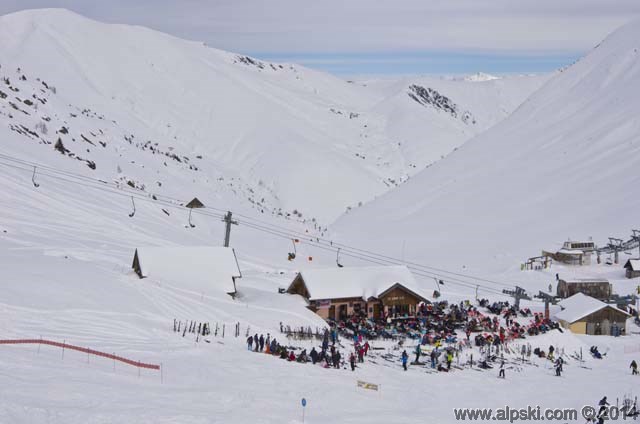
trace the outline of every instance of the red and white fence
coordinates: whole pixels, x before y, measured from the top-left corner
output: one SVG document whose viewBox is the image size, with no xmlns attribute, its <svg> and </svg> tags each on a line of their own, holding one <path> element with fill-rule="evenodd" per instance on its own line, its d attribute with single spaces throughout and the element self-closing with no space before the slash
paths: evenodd
<svg viewBox="0 0 640 424">
<path fill-rule="evenodd" d="M 129 359 L 124 357 L 109 353 L 103 352 L 88 348 L 72 345 L 65 342 L 58 342 L 41 339 L 0 339 L 0 345 L 38 344 L 43 345 L 48 345 L 65 349 L 73 350 L 85 353 L 89 355 L 94 355 L 121 362 L 139 368 L 157 370 L 161 370 L 161 365 L 146 363 Z"/>
</svg>

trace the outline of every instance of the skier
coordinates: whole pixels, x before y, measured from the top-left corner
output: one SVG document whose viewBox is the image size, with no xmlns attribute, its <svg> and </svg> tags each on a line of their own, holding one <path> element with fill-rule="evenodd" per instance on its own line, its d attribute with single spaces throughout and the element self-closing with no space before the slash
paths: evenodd
<svg viewBox="0 0 640 424">
<path fill-rule="evenodd" d="M 264 346 L 265 340 L 263 335 L 261 334 L 259 338 L 259 350 L 261 353 L 264 349 Z"/>
<path fill-rule="evenodd" d="M 254 337 L 250 336 L 247 338 L 247 342 L 248 350 L 251 351 L 252 351 L 253 338 Z"/>
<path fill-rule="evenodd" d="M 259 346 L 259 338 L 257 334 L 257 332 L 254 336 L 254 339 L 255 351 L 258 352 Z"/>
<path fill-rule="evenodd" d="M 451 351 L 448 351 L 447 354 L 446 358 L 447 366 L 447 370 L 450 370 L 452 361 L 453 361 L 453 355 Z"/>
<path fill-rule="evenodd" d="M 420 355 L 421 353 L 421 346 L 419 343 L 416 347 L 415 352 L 416 357 L 415 362 L 417 365 L 419 362 Z"/>
<path fill-rule="evenodd" d="M 435 369 L 436 368 L 437 350 L 435 349 L 433 349 L 430 354 L 431 364 L 431 368 Z"/>
<path fill-rule="evenodd" d="M 407 367 L 408 355 L 406 351 L 407 350 L 404 350 L 401 357 L 403 367 L 405 371 L 407 371 Z"/>
<path fill-rule="evenodd" d="M 335 368 L 338 369 L 340 368 L 340 362 L 341 356 L 339 352 L 340 351 L 336 351 L 335 355 L 333 360 Z"/>
<path fill-rule="evenodd" d="M 638 366 L 635 360 L 632 360 L 631 365 L 630 363 L 630 367 L 632 370 L 632 375 L 637 375 L 638 373 Z"/>
<path fill-rule="evenodd" d="M 364 345 L 364 355 L 366 356 L 368 352 L 369 348 L 370 350 L 370 346 L 367 340 Z"/>
<path fill-rule="evenodd" d="M 562 369 L 562 365 L 559 359 L 555 361 L 555 375 L 559 377 L 561 376 Z"/>
<path fill-rule="evenodd" d="M 350 355 L 349 360 L 352 371 L 355 371 L 356 363 L 355 365 L 356 360 L 355 355 L 353 352 Z"/>
<path fill-rule="evenodd" d="M 499 378 L 505 378 L 505 364 L 504 360 L 502 360 L 500 365 L 499 372 Z"/>
<path fill-rule="evenodd" d="M 609 403 L 607 402 L 607 398 L 606 396 L 604 397 L 599 402 L 599 409 L 597 417 L 598 418 L 598 422 L 599 424 L 603 424 L 608 411 L 607 406 L 609 406 Z"/>
<path fill-rule="evenodd" d="M 316 363 L 318 360 L 318 353 L 315 348 L 314 346 L 310 352 L 310 356 L 312 361 L 312 364 L 316 364 Z"/>
</svg>

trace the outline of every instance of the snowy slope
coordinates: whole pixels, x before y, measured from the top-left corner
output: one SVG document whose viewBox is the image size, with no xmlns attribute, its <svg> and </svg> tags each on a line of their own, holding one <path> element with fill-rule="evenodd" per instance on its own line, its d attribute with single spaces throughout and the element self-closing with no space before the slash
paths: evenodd
<svg viewBox="0 0 640 424">
<path fill-rule="evenodd" d="M 570 237 L 575 240 L 586 239 L 592 235 L 597 243 L 606 244 L 606 236 L 626 234 L 638 225 L 640 174 L 640 120 L 638 116 L 640 83 L 640 23 L 635 22 L 615 32 L 584 58 L 554 77 L 505 120 L 465 144 L 454 153 L 412 179 L 409 183 L 341 219 L 334 228 L 335 234 L 355 245 L 363 246 L 399 257 L 403 248 L 407 259 L 473 274 L 490 274 L 516 268 L 529 257 L 539 255 L 542 248 Z"/>
<path fill-rule="evenodd" d="M 1 89 L 10 97 L 0 101 L 0 127 L 23 125 L 33 131 L 41 119 L 48 118 L 48 142 L 61 137 L 65 146 L 81 134 L 93 140 L 88 131 L 99 135 L 107 145 L 102 152 L 84 152 L 82 157 L 94 162 L 104 178 L 115 176 L 116 163 L 122 168 L 125 161 L 113 159 L 115 150 L 126 157 L 133 146 L 155 147 L 163 153 L 174 153 L 207 175 L 193 175 L 197 181 L 237 178 L 234 189 L 243 202 L 249 200 L 256 208 L 271 214 L 301 212 L 305 218 L 315 217 L 326 225 L 350 206 L 365 202 L 395 186 L 505 116 L 537 86 L 536 82 L 503 86 L 457 83 L 438 88 L 445 95 L 453 91 L 453 101 L 480 118 L 477 125 L 462 123 L 459 118 L 409 99 L 407 82 L 398 87 L 391 99 L 374 90 L 292 64 L 273 64 L 210 48 L 201 43 L 186 41 L 140 27 L 102 24 L 61 9 L 22 11 L 0 18 L 0 75 L 10 81 Z M 38 108 L 19 105 L 29 116 L 13 108 L 9 103 L 20 103 L 30 98 Z M 155 183 L 149 175 L 138 175 L 141 184 L 149 186 Z M 52 134 L 64 125 L 70 134 Z M 46 105 L 31 96 L 45 97 Z M 49 162 L 49 156 L 43 153 L 37 156 Z M 10 93 L 10 86 L 23 91 Z"/>
<path fill-rule="evenodd" d="M 412 158 L 413 163 L 431 165 L 462 145 L 465 141 L 482 132 L 504 119 L 530 95 L 549 79 L 552 75 L 516 76 L 479 80 L 473 76 L 468 79 L 457 79 L 432 77 L 406 78 L 396 81 L 367 81 L 366 86 L 379 92 L 385 97 L 374 106 L 374 110 L 385 117 L 385 131 L 394 136 L 404 157 Z M 416 114 L 416 106 L 422 110 Z"/>
<path fill-rule="evenodd" d="M 408 86 L 420 85 L 446 95 L 462 111 L 471 111 L 480 128 L 502 118 L 526 94 L 494 94 L 501 81 L 474 82 L 458 87 L 457 82 L 411 80 L 384 91 L 348 83 L 295 66 L 274 67 L 139 28 L 98 24 L 60 10 L 26 12 L 0 18 L 0 78 L 0 90 L 7 95 L 0 100 L 0 331 L 2 339 L 44 337 L 163 365 L 163 382 L 156 371 L 141 371 L 100 358 L 44 346 L 0 346 L 0 423 L 94 423 L 103 422 L 168 423 L 300 423 L 300 398 L 308 398 L 305 422 L 419 422 L 427 417 L 434 422 L 456 422 L 451 408 L 516 406 L 575 407 L 594 403 L 606 392 L 612 399 L 635 390 L 627 366 L 639 344 L 637 335 L 614 340 L 552 333 L 526 340 L 545 349 L 550 343 L 573 354 L 594 344 L 609 352 L 605 361 L 586 360 L 591 371 L 570 360 L 563 378 L 554 377 L 548 361 L 508 369 L 507 380 L 496 380 L 494 371 L 455 370 L 451 373 L 430 373 L 420 366 L 403 373 L 391 342 L 378 345 L 395 359 L 368 361 L 353 372 L 302 365 L 246 351 L 245 334 L 269 332 L 283 342 L 278 325 L 321 327 L 325 324 L 298 297 L 278 294 L 277 288 L 289 285 L 298 270 L 335 265 L 336 253 L 311 246 L 306 242 L 323 233 L 307 216 L 331 218 L 349 204 L 388 189 L 382 180 L 398 178 L 431 163 L 429 149 L 408 136 L 396 149 L 392 130 L 384 129 L 397 118 L 386 114 L 391 104 L 445 128 L 460 129 L 465 123 L 442 107 L 434 111 L 407 95 Z M 429 264 L 440 251 L 424 244 L 447 244 L 446 233 L 456 242 L 441 262 L 460 266 L 453 257 L 482 258 L 486 250 L 467 252 L 478 236 L 442 221 L 456 218 L 454 195 L 485 181 L 499 154 L 515 163 L 503 171 L 511 184 L 519 181 L 512 168 L 524 164 L 544 173 L 536 145 L 520 155 L 521 139 L 487 141 L 482 137 L 454 153 L 390 195 L 347 215 L 341 235 L 350 230 L 349 243 L 367 239 L 370 249 L 396 248 L 407 239 L 406 259 L 416 256 L 416 240 Z M 232 227 L 231 244 L 237 252 L 242 272 L 236 300 L 222 293 L 204 293 L 175 278 L 138 278 L 130 268 L 136 246 L 220 246 L 225 232 L 221 217 L 230 208 L 240 225 Z M 593 101 L 597 94 L 631 124 L 612 137 L 637 134 L 636 102 L 617 80 L 606 83 L 629 107 L 614 103 L 615 96 L 594 86 L 596 77 L 575 75 L 575 69 L 591 62 L 593 71 L 624 53 L 609 45 L 606 59 L 588 58 L 547 84 L 546 92 L 586 81 L 573 95 L 537 96 L 517 112 L 517 123 L 505 122 L 489 134 L 528 123 L 522 141 L 537 129 L 521 115 L 550 119 L 538 107 L 542 102 L 557 112 L 574 97 L 583 109 L 603 116 L 604 130 L 621 122 Z M 484 222 L 497 226 L 489 241 L 501 246 L 517 246 L 514 228 L 502 222 L 505 198 L 488 199 L 504 203 L 466 206 L 498 217 Z M 203 341 L 171 331 L 174 319 L 214 322 L 228 331 Z M 617 167 L 598 176 L 616 184 L 611 200 L 619 200 L 617 192 L 634 188 Z M 294 242 L 273 224 L 302 233 L 295 261 L 286 260 Z M 209 208 L 193 211 L 191 228 L 184 204 L 196 196 Z M 473 298 L 472 289 L 452 296 L 449 284 L 442 291 L 450 302 Z M 364 116 L 371 132 L 372 146 L 359 147 Z M 381 392 L 357 391 L 357 379 L 380 384 Z M 393 162 L 386 168 L 368 162 L 374 151 Z M 612 158 L 625 165 L 636 160 L 627 145 L 627 157 L 615 152 Z M 416 284 L 430 293 L 434 282 L 416 274 Z M 280 207 L 284 216 L 298 207 L 305 214 L 296 220 L 279 218 Z M 528 220 L 535 219 L 541 208 L 527 209 L 515 208 Z M 578 172 L 593 191 L 599 189 L 588 170 Z M 636 63 L 620 68 L 622 80 L 634 75 Z M 613 44 L 628 45 L 638 37 L 623 33 Z M 596 122 L 574 118 L 577 132 Z M 423 157 L 424 163 L 412 169 L 409 154 Z M 569 123 L 549 128 L 556 136 L 568 130 Z M 241 324 L 240 338 L 228 336 L 237 322 Z M 309 348 L 311 343 L 288 339 L 287 344 Z M 576 173 L 581 167 L 563 158 L 568 170 Z M 458 173 L 466 185 L 459 188 L 450 178 Z M 411 210 L 417 199 L 427 199 L 423 209 Z M 451 136 L 451 150 L 465 137 Z M 618 213 L 619 227 L 626 229 L 625 215 Z M 403 231 L 399 237 L 388 237 L 387 229 Z M 487 192 L 469 191 L 478 201 Z M 401 228 L 404 213 L 413 225 Z M 597 204 L 596 211 L 609 212 L 609 206 Z M 373 209 L 380 214 L 380 222 L 367 213 Z M 553 212 L 566 217 L 573 210 Z M 526 305 L 540 311 L 539 302 Z M 362 112 L 351 119 L 347 111 Z"/>
</svg>

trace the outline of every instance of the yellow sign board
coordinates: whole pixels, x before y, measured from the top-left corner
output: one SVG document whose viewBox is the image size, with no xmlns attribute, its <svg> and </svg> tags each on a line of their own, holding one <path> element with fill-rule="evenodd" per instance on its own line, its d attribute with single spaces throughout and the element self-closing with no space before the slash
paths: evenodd
<svg viewBox="0 0 640 424">
<path fill-rule="evenodd" d="M 357 382 L 357 386 L 365 389 L 370 390 L 378 391 L 379 389 L 379 385 L 377 384 L 369 383 L 364 381 L 358 380 Z"/>
</svg>

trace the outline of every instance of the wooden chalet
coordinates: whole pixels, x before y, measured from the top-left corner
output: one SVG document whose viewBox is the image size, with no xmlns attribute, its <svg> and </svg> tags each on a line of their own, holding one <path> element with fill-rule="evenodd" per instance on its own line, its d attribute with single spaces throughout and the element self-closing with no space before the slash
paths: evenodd
<svg viewBox="0 0 640 424">
<path fill-rule="evenodd" d="M 388 317 L 409 316 L 415 316 L 420 303 L 429 303 L 427 297 L 418 286 L 410 271 L 404 266 L 376 266 L 374 267 L 350 267 L 308 270 L 298 273 L 286 292 L 292 294 L 298 294 L 306 299 L 310 309 L 325 319 L 340 320 L 346 319 L 354 315 L 365 316 L 371 319 L 380 319 Z"/>
</svg>

